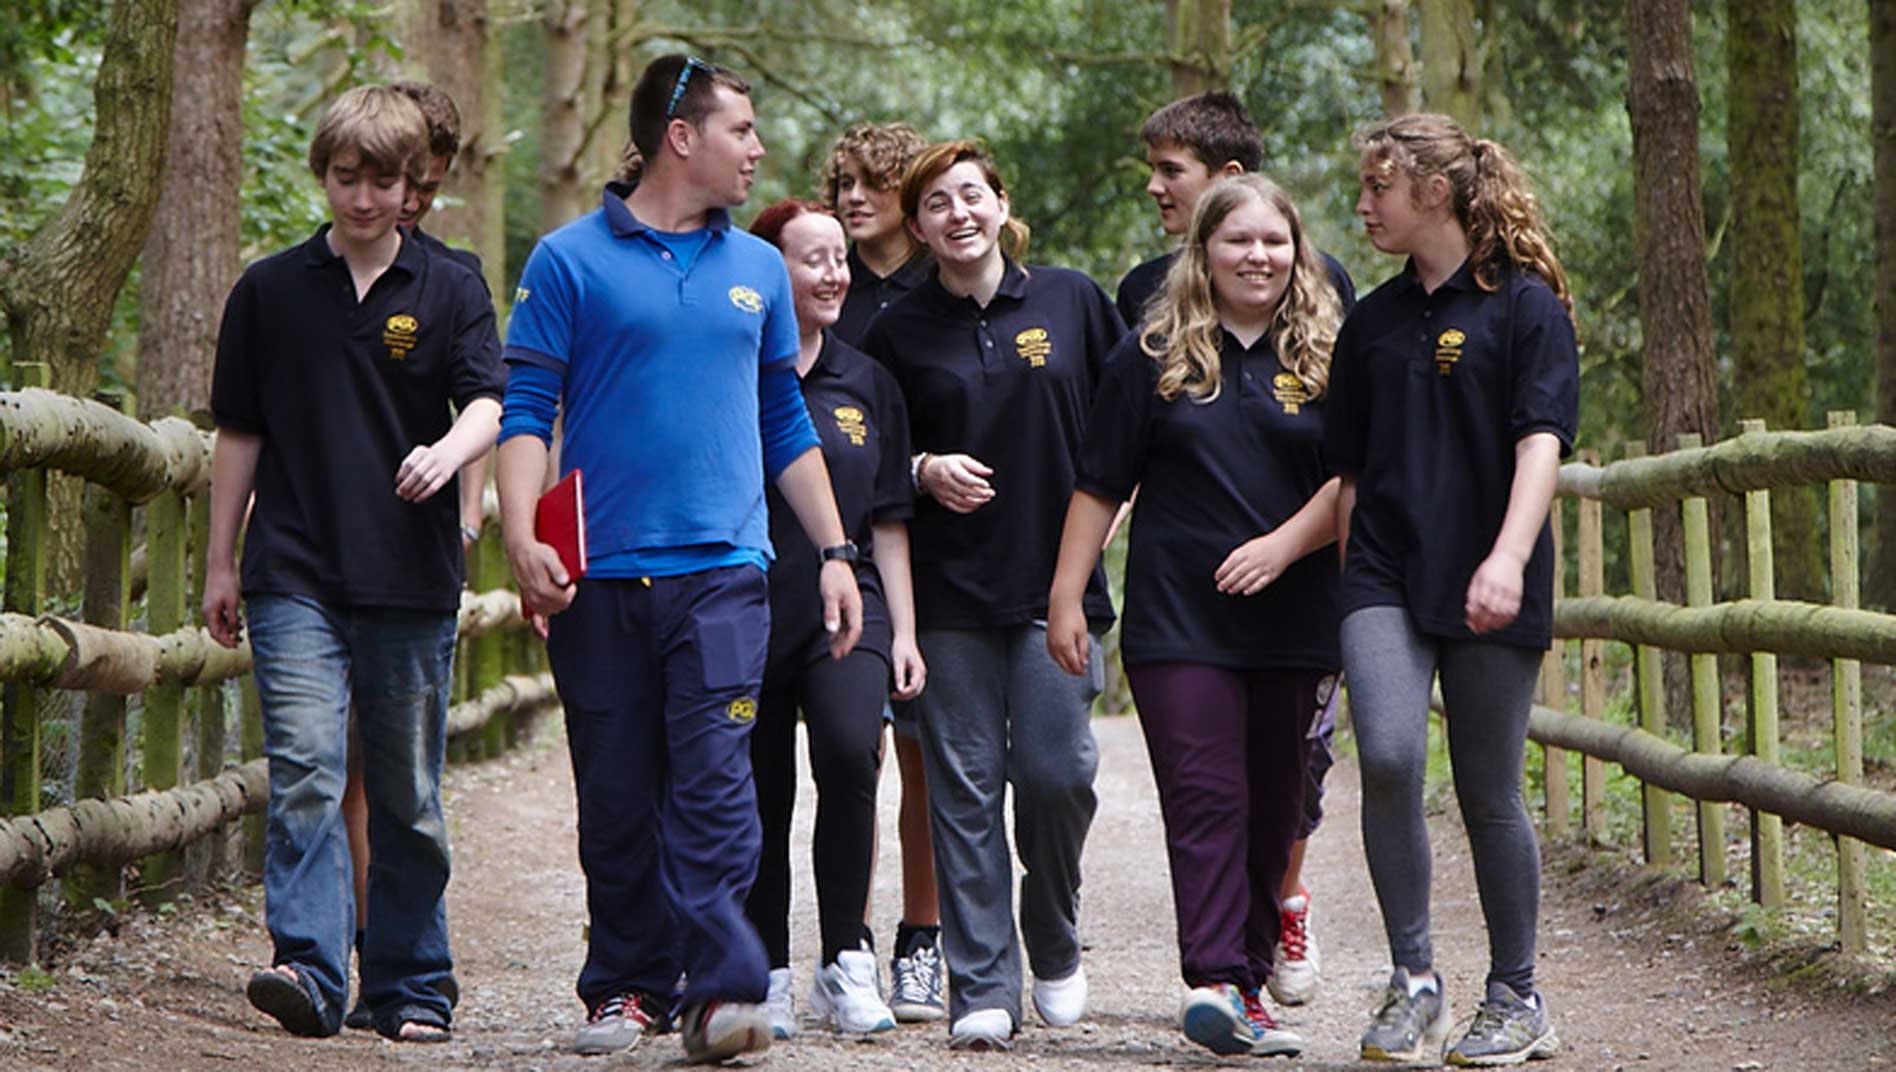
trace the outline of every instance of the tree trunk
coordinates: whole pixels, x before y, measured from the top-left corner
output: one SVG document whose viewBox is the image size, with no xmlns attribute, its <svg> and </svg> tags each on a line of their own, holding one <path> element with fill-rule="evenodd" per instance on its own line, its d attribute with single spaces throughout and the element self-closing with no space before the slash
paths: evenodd
<svg viewBox="0 0 1896 1072">
<path fill-rule="evenodd" d="M 1375 54 L 1375 64 L 1385 118 L 1390 118 L 1419 111 L 1420 101 L 1414 58 L 1409 35 L 1409 0 L 1375 0 L 1368 9 Z"/>
<path fill-rule="evenodd" d="M 1876 376 L 1876 421 L 1896 426 L 1896 0 L 1869 0 L 1869 28 L 1872 89 L 1872 141 L 1874 160 L 1874 285 L 1876 328 L 1875 360 Z M 1865 595 L 1865 604 L 1885 609 L 1896 608 L 1896 489 L 1877 489 L 1875 552 Z"/>
<path fill-rule="evenodd" d="M 582 171 L 587 115 L 585 96 L 589 78 L 588 43 L 592 28 L 601 21 L 594 18 L 593 5 L 604 0 L 546 0 L 543 15 L 544 39 L 539 185 L 540 189 L 540 231 L 549 232 L 579 216 L 586 208 Z"/>
<path fill-rule="evenodd" d="M 592 199 L 597 197 L 599 186 L 617 171 L 629 140 L 628 117 L 630 92 L 637 73 L 633 61 L 634 55 L 628 36 L 638 17 L 638 0 L 601 0 L 605 5 L 607 24 L 604 31 L 592 34 L 595 45 L 590 60 L 588 120 L 590 132 L 586 152 L 589 161 L 585 176 L 589 208 Z"/>
<path fill-rule="evenodd" d="M 1171 67 L 1175 99 L 1229 86 L 1231 55 L 1230 27 L 1231 21 L 1231 0 L 1166 0 L 1172 59 Z"/>
<path fill-rule="evenodd" d="M 1798 99 L 1794 0 L 1729 0 L 1727 37 L 1729 61 L 1729 147 L 1733 216 L 1730 234 L 1733 253 L 1730 318 L 1737 418 L 1763 418 L 1775 430 L 1804 430 L 1809 424 L 1810 392 L 1804 358 L 1804 312 L 1797 185 Z M 1778 593 L 1786 597 L 1816 599 L 1824 592 L 1814 490 L 1786 488 L 1772 494 Z"/>
<path fill-rule="evenodd" d="M 60 210 L 28 240 L 0 254 L 0 305 L 6 310 L 14 360 L 47 364 L 56 390 L 83 397 L 91 395 L 117 295 L 144 244 L 158 198 L 167 150 L 178 0 L 115 0 L 110 13 L 95 88 L 94 134 L 79 181 Z M 50 591 L 75 591 L 79 588 L 82 528 L 69 522 L 55 525 L 47 556 L 47 578 Z M 54 517 L 77 518 L 79 495 L 71 481 L 55 481 Z"/>
<path fill-rule="evenodd" d="M 428 219 L 427 230 L 448 241 L 471 246 L 482 259 L 484 272 L 498 309 L 504 311 L 505 252 L 502 219 L 503 172 L 499 157 L 505 150 L 500 94 L 499 36 L 488 13 L 488 0 L 417 0 L 409 11 L 406 56 L 419 74 L 452 97 L 462 117 L 462 143 L 459 156 Z"/>
<path fill-rule="evenodd" d="M 1483 91 L 1483 64 L 1475 28 L 1475 0 L 1417 0 L 1421 21 L 1421 82 L 1423 103 L 1429 110 L 1448 114 L 1471 134 L 1478 134 L 1481 126 Z"/>
<path fill-rule="evenodd" d="M 153 417 L 208 408 L 211 366 L 223 303 L 240 270 L 239 197 L 242 175 L 242 76 L 253 0 L 196 0 L 180 7 L 169 138 L 171 153 L 164 171 L 153 225 L 143 255 L 137 388 L 141 412 Z"/>
<path fill-rule="evenodd" d="M 1693 60 L 1689 0 L 1628 0 L 1629 70 L 1627 104 L 1634 144 L 1639 297 L 1644 352 L 1643 389 L 1646 445 L 1654 455 L 1674 450 L 1681 433 L 1697 433 L 1707 445 L 1717 442 L 1720 430 L 1698 146 L 1699 99 Z M 1684 553 L 1680 514 L 1671 508 L 1654 510 L 1656 580 L 1660 599 L 1684 604 Z M 1686 660 L 1671 652 L 1665 660 L 1666 708 L 1675 723 L 1689 722 L 1691 707 Z M 1709 499 L 1714 533 L 1720 496 Z M 1714 540 L 1714 577 L 1718 549 Z"/>
</svg>

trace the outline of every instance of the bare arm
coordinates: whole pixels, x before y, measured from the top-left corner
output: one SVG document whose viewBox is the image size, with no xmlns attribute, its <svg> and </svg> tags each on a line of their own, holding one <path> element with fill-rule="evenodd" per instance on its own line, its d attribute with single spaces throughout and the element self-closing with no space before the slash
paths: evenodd
<svg viewBox="0 0 1896 1072">
<path fill-rule="evenodd" d="M 1272 531 L 1247 541 L 1231 551 L 1215 572 L 1214 577 L 1218 590 L 1226 594 L 1253 595 L 1280 577 L 1292 564 L 1336 539 L 1336 507 L 1340 478 L 1331 478 L 1296 513 Z"/>
<path fill-rule="evenodd" d="M 406 501 L 421 502 L 433 496 L 455 472 L 490 449 L 498 436 L 501 405 L 496 399 L 483 397 L 472 400 L 461 411 L 447 433 L 433 444 L 418 445 L 404 458 L 395 475 L 397 494 Z"/>
<path fill-rule="evenodd" d="M 1515 619 L 1521 606 L 1524 569 L 1546 520 L 1557 484 L 1560 442 L 1553 433 L 1539 432 L 1523 437 L 1515 446 L 1515 471 L 1505 515 L 1494 545 L 1471 579 L 1466 598 L 1466 622 L 1471 631 L 1480 634 L 1503 628 Z"/>
<path fill-rule="evenodd" d="M 1077 488 L 1070 498 L 1049 597 L 1047 639 L 1050 657 L 1069 674 L 1084 675 L 1089 669 L 1090 638 L 1082 605 L 1086 585 L 1101 552 L 1103 538 L 1113 523 L 1118 505 Z"/>
<path fill-rule="evenodd" d="M 896 699 L 911 699 L 920 693 L 926 681 L 926 667 L 919 651 L 907 528 L 905 521 L 893 521 L 873 524 L 876 567 L 881 578 L 892 624 L 892 665 Z"/>
<path fill-rule="evenodd" d="M 820 450 L 812 446 L 783 469 L 775 482 L 813 545 L 821 549 L 842 544 L 847 538 L 836 507 L 827 468 Z M 860 637 L 862 620 L 861 601 L 851 564 L 839 561 L 826 561 L 822 567 L 818 584 L 823 600 L 825 629 L 829 632 L 832 658 L 840 659 L 847 655 Z"/>
<path fill-rule="evenodd" d="M 1357 478 L 1353 476 L 1339 477 L 1339 486 L 1335 506 L 1335 536 L 1337 544 L 1339 569 L 1346 560 L 1352 515 L 1357 496 Z"/>
<path fill-rule="evenodd" d="M 202 611 L 210 636 L 224 646 L 234 648 L 241 640 L 240 592 L 236 574 L 235 549 L 254 488 L 255 473 L 263 442 L 262 435 L 225 429 L 218 430 L 213 451 L 210 520 Z"/>
<path fill-rule="evenodd" d="M 484 517 L 483 500 L 490 451 L 484 451 L 461 468 L 459 491 L 460 521 L 463 531 L 464 552 L 470 548 L 472 541 L 466 538 L 469 530 L 478 535 L 484 528 Z"/>
</svg>

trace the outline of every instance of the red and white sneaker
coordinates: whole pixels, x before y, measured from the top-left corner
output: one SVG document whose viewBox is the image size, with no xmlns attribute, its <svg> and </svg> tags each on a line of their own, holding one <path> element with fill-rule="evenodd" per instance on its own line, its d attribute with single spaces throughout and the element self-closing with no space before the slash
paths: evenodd
<svg viewBox="0 0 1896 1072">
<path fill-rule="evenodd" d="M 1250 1052 L 1254 1056 L 1296 1056 L 1302 1052 L 1303 1044 L 1300 1036 L 1280 1026 L 1265 1006 L 1258 988 L 1243 992 L 1242 998 L 1244 1014 L 1254 1031 L 1255 1036 Z"/>
<path fill-rule="evenodd" d="M 1315 997 L 1320 985 L 1320 953 L 1311 928 L 1311 905 L 1308 890 L 1300 887 L 1298 893 L 1282 903 L 1280 917 L 1280 938 L 1274 952 L 1272 973 L 1266 983 L 1273 1000 L 1285 1006 L 1303 1005 Z"/>
</svg>

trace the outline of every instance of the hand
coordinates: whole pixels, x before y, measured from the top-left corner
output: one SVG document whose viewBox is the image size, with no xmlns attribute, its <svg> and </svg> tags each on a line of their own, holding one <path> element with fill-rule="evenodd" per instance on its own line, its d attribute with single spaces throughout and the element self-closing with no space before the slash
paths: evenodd
<svg viewBox="0 0 1896 1072">
<path fill-rule="evenodd" d="M 930 455 L 918 473 L 922 488 L 949 510 L 963 514 L 971 513 L 994 498 L 994 489 L 986 478 L 994 474 L 991 468 L 966 453 Z"/>
<path fill-rule="evenodd" d="M 243 638 L 243 624 L 240 606 L 239 588 L 234 568 L 228 564 L 210 566 L 206 572 L 202 611 L 208 632 L 214 641 L 227 648 L 236 648 Z"/>
<path fill-rule="evenodd" d="M 1273 533 L 1250 539 L 1232 550 L 1213 574 L 1218 591 L 1227 595 L 1251 596 L 1277 580 L 1294 561 L 1280 551 L 1279 543 Z"/>
<path fill-rule="evenodd" d="M 899 700 L 911 700 L 921 693 L 926 683 L 927 670 L 914 636 L 897 635 L 893 640 L 891 650 L 894 683 L 893 698 Z"/>
<path fill-rule="evenodd" d="M 1078 601 L 1062 601 L 1050 603 L 1046 637 L 1048 651 L 1053 660 L 1067 673 L 1074 676 L 1086 676 L 1090 670 L 1090 636 L 1082 607 Z"/>
<path fill-rule="evenodd" d="M 819 590 L 823 603 L 824 625 L 828 634 L 831 658 L 840 660 L 852 650 L 860 637 L 862 626 L 862 603 L 852 564 L 839 560 L 824 561 L 819 578 Z"/>
<path fill-rule="evenodd" d="M 1465 621 L 1471 631 L 1478 635 L 1500 629 L 1514 621 L 1520 609 L 1525 562 L 1509 553 L 1497 551 L 1490 554 L 1475 571 L 1467 591 L 1465 607 Z"/>
<path fill-rule="evenodd" d="M 399 466 L 396 475 L 396 494 L 405 501 L 418 503 L 426 500 L 439 491 L 458 470 L 459 466 L 435 445 L 421 445 L 412 449 Z"/>
<path fill-rule="evenodd" d="M 576 593 L 576 587 L 552 546 L 538 541 L 527 541 L 515 544 L 511 542 L 507 548 L 510 567 L 521 595 L 523 609 L 531 617 L 549 617 L 566 609 L 571 603 Z"/>
</svg>

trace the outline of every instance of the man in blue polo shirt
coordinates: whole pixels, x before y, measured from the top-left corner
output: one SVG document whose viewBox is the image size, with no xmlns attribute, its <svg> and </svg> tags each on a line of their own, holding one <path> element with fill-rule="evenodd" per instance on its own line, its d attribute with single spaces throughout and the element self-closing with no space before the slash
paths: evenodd
<svg viewBox="0 0 1896 1072">
<path fill-rule="evenodd" d="M 820 587 L 834 656 L 846 655 L 860 633 L 861 607 L 848 543 L 793 367 L 799 342 L 789 279 L 776 249 L 730 226 L 727 208 L 745 201 L 762 153 L 746 82 L 728 71 L 679 54 L 653 60 L 632 91 L 630 134 L 642 162 L 635 185 L 609 184 L 599 209 L 541 239 L 520 280 L 505 353 L 510 367 L 497 472 L 508 557 L 528 607 L 549 616 L 548 652 L 565 711 L 578 800 L 581 866 L 587 878 L 590 937 L 577 989 L 589 1012 L 575 1049 L 596 1054 L 629 1048 L 668 1015 L 669 995 L 684 972 L 683 1046 L 693 1061 L 717 1060 L 768 1047 L 768 958 L 743 909 L 762 845 L 747 742 L 763 673 L 769 630 L 766 572 L 771 557 L 764 480 L 773 478 L 821 555 Z M 555 410 L 563 412 L 562 471 L 583 471 L 589 574 L 576 584 L 532 530 Z"/>
</svg>

